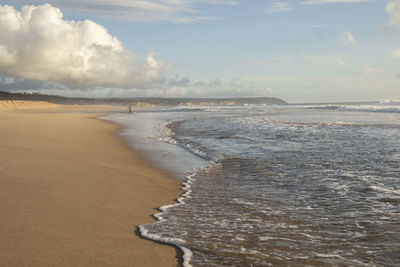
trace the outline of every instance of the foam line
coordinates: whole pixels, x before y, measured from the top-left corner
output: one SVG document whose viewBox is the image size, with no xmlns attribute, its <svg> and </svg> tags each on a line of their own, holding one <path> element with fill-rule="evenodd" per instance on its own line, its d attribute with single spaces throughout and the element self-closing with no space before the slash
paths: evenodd
<svg viewBox="0 0 400 267">
<path fill-rule="evenodd" d="M 175 204 L 166 205 L 159 207 L 159 213 L 153 215 L 157 221 L 153 223 L 138 226 L 139 231 L 142 236 L 149 239 L 160 242 L 174 245 L 180 249 L 183 253 L 183 267 L 191 267 L 191 260 L 193 253 L 189 248 L 185 247 L 185 241 L 181 239 L 177 238 L 172 238 L 162 237 L 161 235 L 157 234 L 150 233 L 146 228 L 146 226 L 158 224 L 166 220 L 163 215 L 171 208 L 176 206 L 185 204 L 185 199 L 190 198 L 191 192 L 192 194 L 191 186 L 195 179 L 194 178 L 199 171 L 212 166 L 212 165 L 217 163 L 210 161 L 210 164 L 197 169 L 193 169 L 193 173 L 187 176 L 185 180 L 182 184 L 182 189 L 185 192 L 177 199 Z M 157 140 L 174 145 L 177 145 L 177 140 L 173 139 L 174 133 L 168 126 L 176 121 L 171 121 L 166 123 L 162 127 L 164 134 L 156 138 Z"/>
</svg>

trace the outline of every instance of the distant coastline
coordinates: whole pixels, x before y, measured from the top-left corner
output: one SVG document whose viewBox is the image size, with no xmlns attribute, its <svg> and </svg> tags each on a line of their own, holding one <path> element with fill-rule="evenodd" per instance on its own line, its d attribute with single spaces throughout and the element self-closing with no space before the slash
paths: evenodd
<svg viewBox="0 0 400 267">
<path fill-rule="evenodd" d="M 45 101 L 57 104 L 67 104 L 90 105 L 109 104 L 123 106 L 129 105 L 138 106 L 206 106 L 222 105 L 228 106 L 235 105 L 256 104 L 283 105 L 289 104 L 287 102 L 281 99 L 273 97 L 260 97 L 238 98 L 172 98 L 150 97 L 126 98 L 73 98 L 54 95 L 49 95 L 37 93 L 13 93 L 2 91 L 0 91 L 0 100 L 20 100 L 41 101 Z"/>
</svg>

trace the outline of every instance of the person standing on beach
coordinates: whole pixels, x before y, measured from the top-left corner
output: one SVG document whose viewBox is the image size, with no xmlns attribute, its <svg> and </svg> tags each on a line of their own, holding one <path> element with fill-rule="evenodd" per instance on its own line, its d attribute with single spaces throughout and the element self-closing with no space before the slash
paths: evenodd
<svg viewBox="0 0 400 267">
<path fill-rule="evenodd" d="M 133 113 L 132 112 L 132 109 L 130 105 L 129 107 L 129 114 Z"/>
</svg>

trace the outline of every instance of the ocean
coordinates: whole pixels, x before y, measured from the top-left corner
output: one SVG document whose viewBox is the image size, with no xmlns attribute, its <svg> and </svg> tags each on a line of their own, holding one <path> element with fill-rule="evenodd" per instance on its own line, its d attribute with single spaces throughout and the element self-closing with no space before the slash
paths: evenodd
<svg viewBox="0 0 400 267">
<path fill-rule="evenodd" d="M 151 111 L 114 115 L 110 118 L 126 127 L 121 134 L 137 151 L 177 177 L 183 180 L 184 193 L 178 200 L 177 204 L 161 207 L 155 223 L 139 226 L 140 233 L 147 238 L 176 245 L 183 250 L 183 266 L 400 266 L 400 102 L 387 101 L 372 103 L 285 105 L 269 106 L 265 105 L 178 107 L 157 108 Z"/>
</svg>

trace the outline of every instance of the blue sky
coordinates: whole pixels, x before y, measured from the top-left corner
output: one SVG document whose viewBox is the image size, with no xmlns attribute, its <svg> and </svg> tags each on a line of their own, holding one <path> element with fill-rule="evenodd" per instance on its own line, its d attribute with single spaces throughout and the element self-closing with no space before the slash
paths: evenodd
<svg viewBox="0 0 400 267">
<path fill-rule="evenodd" d="M 37 69 L 23 70 L 16 63 L 0 69 L 1 88 L 8 86 L 16 90 L 23 90 L 22 86 L 33 84 L 32 90 L 66 95 L 99 96 L 134 96 L 237 97 L 270 96 L 279 97 L 291 102 L 322 102 L 400 99 L 400 0 L 329 0 L 271 1 L 175 0 L 139 1 L 118 0 L 114 1 L 103 0 L 73 1 L 54 0 L 50 1 L 0 1 L 1 5 L 13 6 L 16 12 L 20 12 L 22 6 L 50 3 L 52 8 L 59 8 L 65 21 L 80 21 L 89 20 L 107 29 L 109 35 L 118 39 L 128 54 L 118 53 L 118 59 L 105 57 L 103 62 L 111 62 L 113 76 L 107 80 L 106 74 L 99 78 L 92 73 L 74 74 L 53 71 L 46 75 L 34 73 Z M 13 53 L 26 54 L 27 48 L 17 44 L 4 43 L 9 55 Z M 123 61 L 129 55 L 136 57 L 134 63 Z M 127 73 L 130 78 L 117 74 L 117 69 Z M 23 62 L 29 62 L 34 69 L 33 58 L 26 58 Z M 54 69 L 48 59 L 39 65 L 50 64 L 49 69 Z M 104 43 L 120 51 L 116 44 Z M 92 38 L 105 38 L 106 32 Z M 35 33 L 23 37 L 30 41 Z M 80 54 L 88 49 L 78 47 Z M 98 83 L 87 77 L 97 77 Z M 96 57 L 96 64 L 101 61 L 100 56 Z M 43 21 L 52 17 L 45 15 Z M 0 36 L 0 56 L 2 41 Z"/>
</svg>

